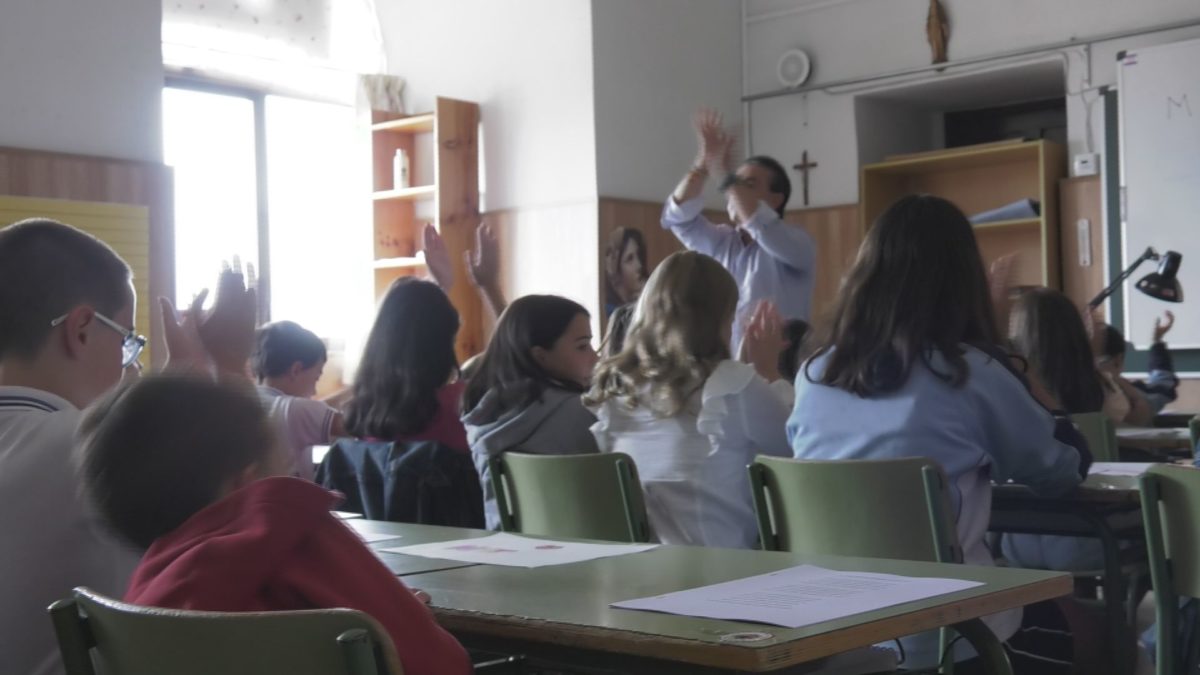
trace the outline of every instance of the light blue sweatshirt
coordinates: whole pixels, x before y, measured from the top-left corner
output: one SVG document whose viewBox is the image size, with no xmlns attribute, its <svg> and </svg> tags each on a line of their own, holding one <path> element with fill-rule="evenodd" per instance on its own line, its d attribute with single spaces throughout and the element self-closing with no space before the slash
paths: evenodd
<svg viewBox="0 0 1200 675">
<path fill-rule="evenodd" d="M 940 464 L 948 477 L 959 539 L 967 564 L 992 565 L 992 558 L 984 540 L 990 517 L 991 483 L 1011 481 L 1027 485 L 1038 493 L 1053 495 L 1067 492 L 1081 481 L 1079 451 L 1055 438 L 1056 420 L 1006 366 L 980 350 L 963 345 L 969 374 L 962 386 L 955 388 L 918 361 L 906 382 L 897 392 L 866 399 L 844 390 L 810 381 L 802 370 L 795 383 L 795 405 L 787 429 L 794 456 L 800 459 L 841 460 L 885 459 L 918 456 L 931 458 Z M 921 666 L 927 657 L 936 660 L 936 639 L 929 641 L 928 634 L 919 640 L 904 640 L 910 659 L 905 666 Z M 992 616 L 988 622 L 1001 640 L 1009 638 L 1019 625 L 1020 613 Z M 820 379 L 829 354 L 815 358 L 808 369 L 813 379 Z M 943 375 L 952 372 L 939 352 L 931 358 L 931 366 Z"/>
</svg>

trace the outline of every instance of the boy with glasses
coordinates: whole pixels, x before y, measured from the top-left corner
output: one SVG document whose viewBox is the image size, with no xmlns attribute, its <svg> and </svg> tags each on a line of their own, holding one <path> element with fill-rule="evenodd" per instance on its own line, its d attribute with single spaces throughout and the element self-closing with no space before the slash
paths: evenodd
<svg viewBox="0 0 1200 675">
<path fill-rule="evenodd" d="M 139 554 L 116 540 L 100 524 L 91 505 L 81 497 L 73 447 L 81 411 L 119 382 L 126 368 L 134 367 L 147 339 L 133 333 L 136 299 L 129 266 L 107 244 L 75 228 L 49 219 L 28 219 L 0 229 L 0 504 L 0 534 L 0 672 L 45 675 L 63 671 L 46 607 L 80 585 L 110 596 L 122 595 Z M 207 317 L 199 317 L 199 302 L 182 325 L 170 318 L 164 327 L 172 360 L 191 361 L 218 373 L 244 371 L 253 333 L 253 292 L 245 290 L 240 275 L 225 274 L 215 310 Z"/>
<path fill-rule="evenodd" d="M 141 344 L 127 327 L 133 325 L 135 298 L 129 266 L 106 244 L 80 230 L 49 220 L 33 219 L 0 228 L 0 502 L 0 528 L 5 542 L 0 548 L 0 672 L 42 674 L 62 672 L 56 642 L 44 609 L 52 602 L 68 595 L 72 587 L 85 584 L 105 594 L 120 595 L 137 561 L 137 554 L 105 533 L 78 495 L 78 481 L 72 457 L 73 439 L 82 409 L 120 381 L 124 368 L 135 360 Z"/>
</svg>

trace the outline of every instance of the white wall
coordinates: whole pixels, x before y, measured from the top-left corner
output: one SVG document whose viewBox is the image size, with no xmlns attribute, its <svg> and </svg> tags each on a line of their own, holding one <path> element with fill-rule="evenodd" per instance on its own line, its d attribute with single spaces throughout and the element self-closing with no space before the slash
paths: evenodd
<svg viewBox="0 0 1200 675">
<path fill-rule="evenodd" d="M 759 93 L 781 88 L 774 75 L 777 58 L 785 49 L 800 47 L 809 52 L 815 62 L 811 84 L 887 73 L 928 64 L 930 54 L 924 31 L 928 0 L 745 0 L 745 93 Z M 942 0 L 951 21 L 950 60 L 989 55 L 1175 22 L 1200 20 L 1200 4 L 1192 0 L 1005 0 Z M 857 201 L 857 167 L 835 159 L 840 155 L 860 155 L 852 105 L 847 99 L 897 86 L 900 81 L 886 81 L 850 92 L 799 95 L 753 103 L 751 115 L 754 151 L 774 152 L 791 163 L 806 148 L 822 166 L 812 173 L 815 206 Z M 1200 35 L 1200 29 L 1187 29 L 1062 49 L 1068 89 L 1068 134 L 1071 153 L 1103 150 L 1103 112 L 1092 87 L 1115 83 L 1115 52 L 1134 46 L 1172 41 Z"/>
<path fill-rule="evenodd" d="M 596 183 L 592 67 L 591 1 L 587 0 L 378 0 L 377 4 L 390 71 L 407 79 L 405 99 L 409 112 L 431 111 L 437 95 L 476 101 L 481 105 L 487 210 L 562 204 L 596 199 Z"/>
<path fill-rule="evenodd" d="M 728 125 L 740 128 L 742 122 L 740 4 L 735 0 L 596 0 L 592 2 L 597 179 L 599 196 L 660 201 L 670 192 L 696 154 L 696 140 L 690 122 L 692 113 L 701 105 L 721 110 Z M 713 191 L 710 205 L 721 207 L 724 202 Z"/>
<path fill-rule="evenodd" d="M 0 145 L 33 149 L 161 162 L 161 91 L 163 80 L 161 53 L 161 0 L 1 0 L 0 13 Z"/>
<path fill-rule="evenodd" d="M 408 80 L 404 98 L 410 114 L 431 110 L 438 95 L 478 102 L 481 107 L 483 160 L 481 166 L 482 211 L 510 211 L 501 219 L 505 293 L 511 298 L 530 293 L 555 292 L 579 301 L 599 317 L 596 154 L 594 111 L 591 0 L 376 0 L 390 72 Z"/>
</svg>

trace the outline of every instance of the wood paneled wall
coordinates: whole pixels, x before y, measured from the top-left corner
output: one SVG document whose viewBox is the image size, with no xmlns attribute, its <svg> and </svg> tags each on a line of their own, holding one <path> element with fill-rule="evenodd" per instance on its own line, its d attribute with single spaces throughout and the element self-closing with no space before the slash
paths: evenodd
<svg viewBox="0 0 1200 675">
<path fill-rule="evenodd" d="M 786 213 L 785 221 L 805 228 L 816 241 L 818 256 L 817 274 L 813 304 L 813 319 L 817 320 L 827 312 L 835 300 L 842 277 L 852 264 L 862 240 L 856 203 L 831 207 L 793 210 Z M 651 268 L 671 253 L 683 249 L 676 238 L 659 224 L 662 208 L 662 203 L 604 197 L 599 200 L 600 249 L 597 260 L 603 281 L 604 249 L 610 232 L 617 227 L 635 227 L 643 231 L 647 244 L 648 262 Z M 704 213 L 712 222 L 728 222 L 727 216 L 723 211 L 709 210 Z"/>
<path fill-rule="evenodd" d="M 786 212 L 785 221 L 803 226 L 814 239 L 817 251 L 817 266 L 811 317 L 811 322 L 815 328 L 824 325 L 837 298 L 842 279 L 853 263 L 863 239 L 857 203 L 820 208 L 800 209 Z"/>
<path fill-rule="evenodd" d="M 165 345 L 162 341 L 159 297 L 174 298 L 173 186 L 171 169 L 163 164 L 142 162 L 11 148 L 0 148 L 0 195 L 86 201 L 147 206 L 149 210 L 150 235 L 149 262 L 149 298 L 139 298 L 139 302 L 148 303 L 151 311 L 151 350 L 156 365 L 165 359 Z"/>
<path fill-rule="evenodd" d="M 1061 265 L 1064 293 L 1082 308 L 1105 286 L 1105 249 L 1106 231 L 1102 206 L 1103 192 L 1100 176 L 1061 179 L 1059 183 L 1060 228 L 1061 236 Z M 1088 232 L 1090 265 L 1080 265 L 1080 238 L 1078 222 L 1084 219 L 1088 220 Z"/>
</svg>

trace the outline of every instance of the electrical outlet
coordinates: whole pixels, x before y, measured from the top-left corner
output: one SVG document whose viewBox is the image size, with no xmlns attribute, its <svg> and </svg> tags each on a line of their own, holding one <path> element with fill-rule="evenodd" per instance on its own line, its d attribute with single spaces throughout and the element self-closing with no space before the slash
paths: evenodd
<svg viewBox="0 0 1200 675">
<path fill-rule="evenodd" d="M 1074 156 L 1072 175 L 1076 177 L 1096 175 L 1098 172 L 1098 156 L 1094 153 L 1081 153 Z"/>
</svg>

